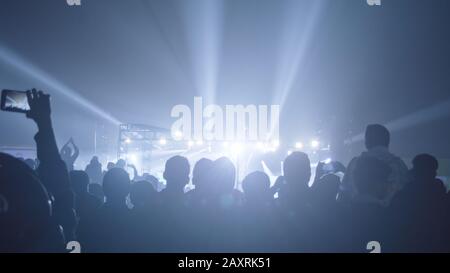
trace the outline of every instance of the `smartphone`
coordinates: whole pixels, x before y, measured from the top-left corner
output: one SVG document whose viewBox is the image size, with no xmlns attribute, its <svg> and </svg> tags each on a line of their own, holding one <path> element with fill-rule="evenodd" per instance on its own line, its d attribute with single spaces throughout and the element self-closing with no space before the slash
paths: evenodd
<svg viewBox="0 0 450 273">
<path fill-rule="evenodd" d="M 6 111 L 12 112 L 27 113 L 30 109 L 28 102 L 28 99 L 25 91 L 6 90 L 2 90 L 1 99 L 1 110 Z"/>
</svg>

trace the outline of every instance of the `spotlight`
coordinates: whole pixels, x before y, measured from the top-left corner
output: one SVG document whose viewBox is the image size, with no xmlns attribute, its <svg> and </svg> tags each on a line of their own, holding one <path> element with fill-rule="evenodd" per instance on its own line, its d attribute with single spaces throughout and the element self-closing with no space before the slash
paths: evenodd
<svg viewBox="0 0 450 273">
<path fill-rule="evenodd" d="M 311 147 L 315 149 L 319 148 L 320 144 L 321 143 L 317 140 L 312 140 L 311 143 Z"/>
<path fill-rule="evenodd" d="M 304 144 L 301 142 L 296 142 L 295 144 L 295 148 L 298 149 L 303 149 L 304 148 Z"/>
<path fill-rule="evenodd" d="M 161 138 L 159 141 L 159 144 L 162 145 L 166 145 L 167 144 L 167 140 L 165 138 Z"/>
<path fill-rule="evenodd" d="M 192 141 L 188 141 L 188 147 L 192 147 L 194 144 L 194 142 Z"/>
<path fill-rule="evenodd" d="M 130 138 L 126 138 L 125 141 L 125 143 L 130 144 L 132 142 Z"/>
<path fill-rule="evenodd" d="M 231 148 L 231 150 L 233 153 L 234 154 L 239 154 L 242 150 L 242 145 L 239 143 L 234 143 Z"/>
</svg>

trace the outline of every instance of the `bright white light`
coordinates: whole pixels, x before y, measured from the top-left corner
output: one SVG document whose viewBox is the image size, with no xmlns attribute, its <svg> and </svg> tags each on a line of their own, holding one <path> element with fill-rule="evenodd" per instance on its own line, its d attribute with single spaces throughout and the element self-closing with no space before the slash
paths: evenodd
<svg viewBox="0 0 450 273">
<path fill-rule="evenodd" d="M 194 144 L 194 142 L 192 141 L 188 141 L 188 147 L 192 147 Z"/>
<path fill-rule="evenodd" d="M 304 148 L 304 144 L 301 142 L 296 142 L 295 144 L 295 148 L 298 149 L 303 149 Z"/>
<path fill-rule="evenodd" d="M 234 143 L 231 148 L 231 150 L 233 154 L 237 154 L 241 153 L 243 147 L 242 146 L 240 143 Z"/>
<path fill-rule="evenodd" d="M 287 153 L 288 156 L 292 154 L 292 151 L 290 149 Z"/>
<path fill-rule="evenodd" d="M 257 149 L 264 151 L 265 149 L 264 143 L 260 142 L 259 141 L 256 145 Z"/>
<path fill-rule="evenodd" d="M 223 144 L 223 147 L 227 148 L 229 145 L 229 143 L 227 142 L 223 142 L 222 146 Z"/>
<path fill-rule="evenodd" d="M 332 162 L 332 159 L 330 158 L 328 158 L 323 161 L 325 162 L 323 163 L 328 164 Z"/>
<path fill-rule="evenodd" d="M 320 146 L 320 142 L 317 140 L 312 140 L 311 143 L 311 147 L 315 149 L 319 147 Z"/>
<path fill-rule="evenodd" d="M 278 146 L 279 148 L 280 144 L 279 140 L 274 140 L 272 143 L 273 146 L 277 148 Z"/>
<path fill-rule="evenodd" d="M 128 154 L 127 156 L 128 158 L 128 162 L 129 160 L 132 164 L 136 164 L 138 160 L 138 158 L 136 154 Z"/>
<path fill-rule="evenodd" d="M 125 141 L 125 143 L 130 144 L 132 142 L 130 138 L 126 138 Z"/>
<path fill-rule="evenodd" d="M 199 140 L 195 143 L 199 146 L 202 146 L 203 145 L 203 141 L 202 140 Z"/>
<path fill-rule="evenodd" d="M 162 145 L 166 145 L 167 144 L 167 140 L 165 138 L 161 138 L 159 141 L 159 144 Z"/>
<path fill-rule="evenodd" d="M 175 131 L 175 132 L 174 134 L 175 138 L 180 139 L 184 136 L 183 135 L 181 131 Z"/>
</svg>

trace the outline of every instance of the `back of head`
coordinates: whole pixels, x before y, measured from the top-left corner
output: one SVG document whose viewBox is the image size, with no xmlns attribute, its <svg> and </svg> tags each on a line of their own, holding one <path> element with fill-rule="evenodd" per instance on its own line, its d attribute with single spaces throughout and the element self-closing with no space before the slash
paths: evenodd
<svg viewBox="0 0 450 273">
<path fill-rule="evenodd" d="M 107 165 L 107 170 L 109 170 L 115 167 L 115 164 L 112 162 L 108 162 Z"/>
<path fill-rule="evenodd" d="M 220 193 L 231 193 L 235 187 L 236 171 L 235 167 L 231 160 L 226 157 L 221 157 L 213 162 L 213 167 L 212 174 L 214 177 L 214 188 Z"/>
<path fill-rule="evenodd" d="M 167 183 L 167 190 L 183 191 L 185 185 L 189 182 L 190 166 L 187 158 L 180 156 L 175 156 L 170 158 L 170 159 L 166 161 L 165 168 L 163 176 Z"/>
<path fill-rule="evenodd" d="M 302 152 L 293 152 L 284 160 L 283 165 L 283 170 L 285 179 L 287 184 L 290 185 L 308 186 L 309 181 L 311 176 L 311 166 L 309 158 L 307 154 Z"/>
<path fill-rule="evenodd" d="M 416 178 L 431 180 L 436 178 L 437 172 L 439 165 L 437 159 L 431 155 L 427 154 L 420 154 L 415 157 L 414 158 L 412 162 L 413 166 L 412 170 L 413 174 Z"/>
<path fill-rule="evenodd" d="M 153 186 L 152 185 L 149 181 L 139 181 L 132 184 L 130 194 L 130 200 L 132 204 L 136 207 L 141 207 L 150 202 L 154 201 L 155 198 L 157 193 Z"/>
<path fill-rule="evenodd" d="M 368 156 L 363 156 L 358 158 L 353 174 L 354 178 L 354 182 L 357 190 L 360 194 L 368 195 L 378 199 L 383 199 L 385 196 L 389 187 L 389 176 L 392 170 L 387 164 L 380 160 L 376 158 Z"/>
<path fill-rule="evenodd" d="M 114 168 L 108 171 L 107 171 L 103 179 L 103 188 L 104 194 L 108 202 L 110 201 L 114 202 L 115 201 L 124 201 L 126 196 L 129 194 L 130 188 L 130 181 L 128 173 L 124 170 L 120 168 Z"/>
<path fill-rule="evenodd" d="M 378 124 L 371 124 L 366 127 L 365 136 L 365 145 L 368 150 L 379 146 L 388 148 L 389 147 L 390 139 L 390 134 L 388 130 L 385 126 Z"/>
<path fill-rule="evenodd" d="M 69 172 L 70 176 L 71 187 L 74 192 L 79 195 L 88 192 L 89 178 L 88 174 L 85 171 L 77 170 L 76 170 Z"/>
<path fill-rule="evenodd" d="M 116 163 L 114 167 L 116 168 L 120 168 L 124 169 L 126 166 L 126 161 L 123 159 L 119 159 Z"/>
<path fill-rule="evenodd" d="M 198 190 L 203 190 L 207 185 L 207 183 L 210 183 L 210 176 L 213 166 L 214 165 L 212 160 L 206 158 L 202 158 L 196 163 L 194 167 L 193 172 L 192 182 Z"/>
<path fill-rule="evenodd" d="M 267 174 L 263 172 L 257 171 L 247 175 L 242 182 L 242 186 L 247 200 L 249 201 L 266 200 L 270 195 L 270 180 Z"/>
<path fill-rule="evenodd" d="M 0 221 L 1 225 L 0 240 L 0 252 L 12 252 L 33 251 L 46 247 L 43 245 L 38 245 L 38 241 L 44 244 L 47 242 L 39 240 L 42 232 L 46 232 L 46 226 L 50 221 L 51 211 L 50 200 L 46 190 L 41 183 L 33 171 L 24 163 L 6 154 L 0 153 Z"/>
<path fill-rule="evenodd" d="M 337 175 L 333 174 L 327 174 L 314 183 L 312 187 L 314 194 L 316 198 L 321 199 L 318 201 L 327 201 L 325 202 L 336 200 L 336 197 L 339 190 L 340 183 L 340 179 Z"/>
</svg>

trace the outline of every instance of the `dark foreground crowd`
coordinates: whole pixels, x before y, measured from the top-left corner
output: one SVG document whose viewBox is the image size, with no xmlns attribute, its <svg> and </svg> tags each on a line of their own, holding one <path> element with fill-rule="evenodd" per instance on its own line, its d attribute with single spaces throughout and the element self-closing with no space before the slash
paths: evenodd
<svg viewBox="0 0 450 273">
<path fill-rule="evenodd" d="M 390 134 L 382 125 L 367 125 L 365 140 L 367 151 L 356 157 L 346 167 L 337 163 L 335 172 L 344 173 L 343 178 L 323 170 L 321 162 L 317 168 L 313 185 L 307 186 L 311 176 L 311 165 L 307 154 L 300 152 L 291 153 L 284 161 L 284 176 L 278 177 L 272 188 L 268 176 L 262 172 L 251 172 L 242 182 L 243 193 L 235 188 L 236 167 L 226 157 L 215 160 L 202 159 L 195 164 L 192 175 L 194 189 L 185 193 L 185 187 L 190 181 L 190 163 L 183 156 L 174 156 L 166 162 L 164 176 L 166 187 L 160 192 L 157 179 L 150 175 L 135 175 L 132 182 L 124 168 L 126 162 L 109 163 L 105 172 L 95 156 L 85 170 L 72 170 L 78 151 L 72 140 L 59 151 L 57 147 L 51 121 L 49 96 L 34 90 L 27 93 L 31 110 L 26 115 L 38 125 L 38 132 L 35 137 L 39 164 L 31 160 L 20 160 L 0 152 L 0 252 L 66 252 L 67 242 L 78 241 L 82 252 L 368 252 L 367 247 L 375 242 L 383 252 L 450 252 L 450 198 L 442 182 L 436 178 L 438 162 L 432 155 L 423 154 L 414 157 L 412 169 L 408 170 L 401 159 L 389 152 Z"/>
</svg>

